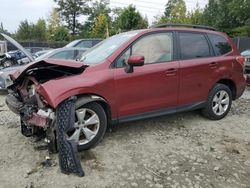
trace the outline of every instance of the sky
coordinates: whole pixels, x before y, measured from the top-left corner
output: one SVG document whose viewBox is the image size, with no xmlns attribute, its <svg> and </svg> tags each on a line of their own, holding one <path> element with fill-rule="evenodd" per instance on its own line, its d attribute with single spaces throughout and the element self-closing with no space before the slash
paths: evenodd
<svg viewBox="0 0 250 188">
<path fill-rule="evenodd" d="M 5 29 L 6 29 L 10 32 L 15 32 L 17 29 L 20 22 L 26 19 L 30 22 L 36 22 L 40 18 L 48 19 L 49 13 L 55 5 L 54 0 L 7 0 L 9 1 L 4 0 L 0 0 L 0 23 L 2 22 Z M 110 8 L 119 7 L 125 7 L 131 4 L 135 5 L 140 12 L 143 16 L 147 16 L 150 24 L 155 20 L 155 16 L 160 15 L 164 12 L 164 6 L 167 2 L 167 0 L 110 0 Z M 197 1 L 202 9 L 204 8 L 208 0 L 185 0 L 186 4 L 188 10 L 192 10 L 196 5 Z"/>
</svg>

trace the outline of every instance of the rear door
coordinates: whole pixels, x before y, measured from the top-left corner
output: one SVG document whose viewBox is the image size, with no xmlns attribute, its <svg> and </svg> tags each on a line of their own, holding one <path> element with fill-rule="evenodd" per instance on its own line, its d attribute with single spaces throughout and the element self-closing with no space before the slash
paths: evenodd
<svg viewBox="0 0 250 188">
<path fill-rule="evenodd" d="M 212 57 L 213 51 L 206 34 L 202 33 L 194 32 L 179 32 L 178 35 L 180 66 L 180 78 L 179 101 L 179 105 L 190 105 L 197 102 L 206 101 L 211 84 L 212 80 L 211 76 L 213 71 L 216 71 L 217 65 L 216 59 Z"/>
<path fill-rule="evenodd" d="M 136 115 L 166 108 L 175 107 L 177 103 L 179 82 L 178 67 L 179 69 L 179 62 L 173 60 L 174 51 L 173 50 L 174 42 L 173 37 L 173 33 L 169 32 L 164 33 L 156 33 L 148 35 L 142 37 L 128 48 L 116 61 L 116 67 L 114 70 L 114 74 L 115 94 L 118 105 L 118 117 L 124 117 L 132 115 Z M 124 69 L 127 60 L 130 55 L 141 55 L 145 57 L 145 65 L 141 67 L 134 67 L 134 73 L 126 73 Z"/>
</svg>

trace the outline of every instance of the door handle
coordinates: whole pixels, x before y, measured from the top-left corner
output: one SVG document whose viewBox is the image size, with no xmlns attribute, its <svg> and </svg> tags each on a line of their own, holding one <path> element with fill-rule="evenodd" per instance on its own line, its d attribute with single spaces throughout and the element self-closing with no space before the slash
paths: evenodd
<svg viewBox="0 0 250 188">
<path fill-rule="evenodd" d="M 209 63 L 209 67 L 213 69 L 213 68 L 217 68 L 218 63 L 216 62 L 211 62 L 213 63 Z"/>
<path fill-rule="evenodd" d="M 167 76 L 175 76 L 176 75 L 177 69 L 175 68 L 171 68 L 165 71 L 165 72 Z"/>
</svg>

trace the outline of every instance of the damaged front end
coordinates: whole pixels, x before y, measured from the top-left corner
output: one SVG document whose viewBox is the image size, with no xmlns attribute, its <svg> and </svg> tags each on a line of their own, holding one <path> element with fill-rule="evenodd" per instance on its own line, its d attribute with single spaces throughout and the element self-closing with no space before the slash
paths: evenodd
<svg viewBox="0 0 250 188">
<path fill-rule="evenodd" d="M 33 77 L 28 77 L 24 79 L 24 80 L 21 86 L 18 87 L 12 86 L 12 89 L 9 89 L 9 93 L 6 98 L 6 103 L 10 110 L 21 117 L 21 128 L 22 134 L 26 136 L 30 136 L 38 134 L 42 132 L 42 130 L 46 131 L 46 130 L 52 123 L 55 119 L 55 115 L 54 110 L 47 105 L 45 101 L 43 101 L 41 96 L 36 92 L 36 88 L 40 85 Z"/>
<path fill-rule="evenodd" d="M 32 63 L 24 68 L 23 71 L 17 72 L 10 76 L 9 84 L 8 89 L 9 93 L 6 98 L 6 103 L 11 111 L 17 114 L 21 117 L 21 128 L 22 134 L 26 136 L 41 135 L 41 134 L 46 135 L 49 144 L 49 148 L 52 152 L 56 152 L 55 123 L 56 119 L 55 114 L 55 110 L 46 98 L 46 94 L 44 92 L 43 84 L 49 81 L 66 77 L 82 73 L 86 67 L 86 66 L 80 63 L 73 61 L 62 61 L 58 62 L 57 60 L 42 60 L 44 61 L 36 62 Z"/>
</svg>

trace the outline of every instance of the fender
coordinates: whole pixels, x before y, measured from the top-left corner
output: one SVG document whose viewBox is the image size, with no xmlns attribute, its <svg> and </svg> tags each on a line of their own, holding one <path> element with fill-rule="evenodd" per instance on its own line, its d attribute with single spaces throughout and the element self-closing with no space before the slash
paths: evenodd
<svg viewBox="0 0 250 188">
<path fill-rule="evenodd" d="M 77 99 L 78 99 L 76 103 L 76 106 L 82 106 L 88 103 L 93 102 L 99 102 L 97 101 L 105 102 L 107 104 L 109 103 L 103 98 L 99 96 L 95 95 L 84 95 L 82 96 L 78 96 Z"/>
</svg>

